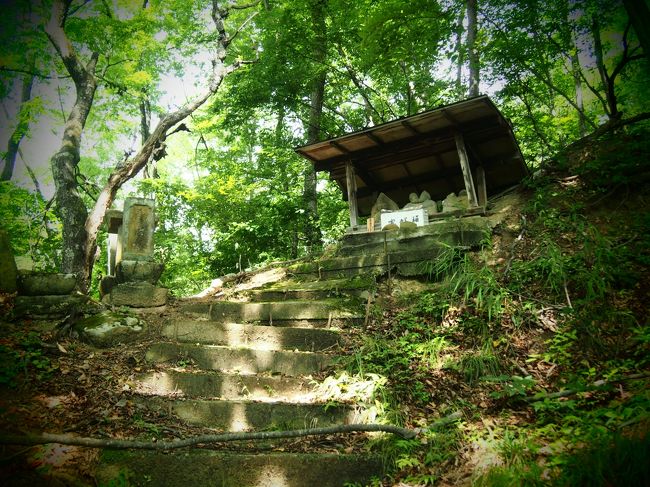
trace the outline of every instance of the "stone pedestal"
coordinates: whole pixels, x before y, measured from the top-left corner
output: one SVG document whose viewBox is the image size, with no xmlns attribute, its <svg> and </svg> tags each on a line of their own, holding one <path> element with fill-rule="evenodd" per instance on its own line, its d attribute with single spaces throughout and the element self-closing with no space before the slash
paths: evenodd
<svg viewBox="0 0 650 487">
<path fill-rule="evenodd" d="M 168 289 L 155 286 L 147 282 L 128 282 L 119 284 L 113 288 L 108 296 L 110 304 L 118 306 L 125 306 L 141 308 L 142 307 L 154 307 L 166 305 L 168 294 Z"/>
</svg>

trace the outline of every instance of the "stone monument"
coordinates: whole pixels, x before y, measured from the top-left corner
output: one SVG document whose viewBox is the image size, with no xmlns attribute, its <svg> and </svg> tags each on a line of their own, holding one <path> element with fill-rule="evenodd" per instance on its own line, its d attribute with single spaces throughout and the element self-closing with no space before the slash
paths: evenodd
<svg viewBox="0 0 650 487">
<path fill-rule="evenodd" d="M 162 263 L 155 261 L 154 256 L 155 204 L 153 200 L 142 198 L 126 198 L 123 212 L 112 211 L 107 213 L 106 222 L 108 229 L 108 275 L 102 279 L 100 290 L 103 302 L 119 306 L 142 307 L 154 307 L 166 304 L 168 292 L 166 288 L 155 286 L 164 268 Z"/>
</svg>

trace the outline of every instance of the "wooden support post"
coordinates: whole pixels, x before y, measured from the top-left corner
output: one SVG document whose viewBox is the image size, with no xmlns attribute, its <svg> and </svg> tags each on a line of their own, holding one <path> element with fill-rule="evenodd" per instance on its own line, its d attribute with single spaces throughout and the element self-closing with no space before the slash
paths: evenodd
<svg viewBox="0 0 650 487">
<path fill-rule="evenodd" d="M 460 163 L 463 174 L 465 186 L 470 206 L 473 208 L 478 206 L 478 203 L 470 166 L 466 148 L 462 134 L 457 131 L 454 136 Z"/>
<path fill-rule="evenodd" d="M 357 226 L 357 218 L 358 214 L 357 205 L 357 193 L 356 176 L 354 168 L 351 161 L 346 161 L 346 181 L 348 200 L 350 215 L 350 226 L 353 228 Z"/>
<path fill-rule="evenodd" d="M 483 166 L 478 166 L 477 170 L 476 175 L 478 190 L 478 204 L 486 209 L 487 206 L 487 194 L 486 183 L 485 170 Z"/>
</svg>

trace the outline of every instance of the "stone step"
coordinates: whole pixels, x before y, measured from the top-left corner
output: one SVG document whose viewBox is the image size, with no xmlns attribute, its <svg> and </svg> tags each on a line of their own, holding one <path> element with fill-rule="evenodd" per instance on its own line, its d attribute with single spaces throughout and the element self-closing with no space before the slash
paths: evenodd
<svg viewBox="0 0 650 487">
<path fill-rule="evenodd" d="M 136 396 L 135 401 L 143 404 L 150 410 L 172 414 L 189 424 L 235 432 L 251 430 L 285 430 L 311 428 L 353 423 L 356 415 L 351 407 L 342 405 L 334 406 L 327 404 L 280 402 L 238 400 L 240 401 L 191 399 L 185 400 L 172 400 L 155 396 L 143 397 Z"/>
<path fill-rule="evenodd" d="M 320 276 L 325 278 L 346 276 L 351 277 L 359 275 L 380 275 L 385 274 L 390 270 L 404 276 L 426 275 L 429 271 L 430 265 L 446 247 L 442 246 L 437 246 L 431 249 L 416 251 L 406 251 L 369 254 L 325 259 L 318 261 L 293 265 L 289 267 L 288 271 L 301 276 L 305 275 Z"/>
<path fill-rule="evenodd" d="M 243 454 L 194 449 L 190 450 L 179 450 L 164 454 L 154 451 L 103 451 L 95 476 L 99 485 L 123 485 L 125 478 L 129 479 L 129 485 L 142 486 L 177 487 L 190 485 L 230 487 L 234 486 L 251 487 L 341 487 L 345 485 L 368 485 L 373 477 L 381 477 L 383 469 L 380 457 L 344 454 L 278 453 Z"/>
<path fill-rule="evenodd" d="M 220 346 L 184 344 L 177 344 L 161 342 L 151 346 L 146 354 L 146 360 L 156 363 L 186 361 L 191 360 L 201 369 L 246 374 L 253 374 L 266 373 L 293 376 L 309 375 L 319 372 L 332 364 L 334 356 L 315 352 L 276 351 L 270 350 L 258 350 L 246 348 L 235 348 Z"/>
<path fill-rule="evenodd" d="M 343 297 L 360 297 L 365 298 L 369 290 L 375 287 L 375 280 L 357 276 L 357 278 L 351 279 L 338 279 L 303 281 L 285 281 L 260 289 L 250 290 L 242 293 L 254 302 L 273 301 L 310 300 L 322 300 L 330 298 Z"/>
<path fill-rule="evenodd" d="M 253 348 L 257 350 L 288 350 L 315 351 L 330 350 L 338 347 L 340 336 L 337 331 L 321 329 L 279 327 L 231 323 L 223 323 L 215 321 L 187 320 L 180 321 L 176 320 L 163 325 L 162 335 L 183 342 L 221 345 L 233 347 L 242 347 Z"/>
<path fill-rule="evenodd" d="M 192 398 L 198 397 L 229 400 L 281 401 L 311 402 L 317 400 L 309 378 L 299 378 L 278 376 L 228 374 L 216 372 L 194 372 L 174 370 L 152 372 L 139 376 L 136 380 L 135 392 L 144 395 L 150 395 Z"/>
<path fill-rule="evenodd" d="M 265 302 L 251 303 L 222 301 L 205 301 L 195 302 L 189 301 L 181 305 L 182 312 L 204 315 L 213 320 L 219 320 L 225 322 L 263 322 L 272 324 L 278 322 L 300 320 L 335 320 L 358 319 L 364 318 L 362 311 L 349 311 L 350 303 L 342 300 L 306 301 Z"/>
<path fill-rule="evenodd" d="M 350 297 L 365 297 L 368 291 L 364 289 L 349 289 L 317 290 L 295 289 L 286 290 L 274 289 L 256 290 L 247 291 L 244 295 L 252 302 L 280 301 L 311 300 L 322 300 L 330 298 L 347 296 Z"/>
</svg>

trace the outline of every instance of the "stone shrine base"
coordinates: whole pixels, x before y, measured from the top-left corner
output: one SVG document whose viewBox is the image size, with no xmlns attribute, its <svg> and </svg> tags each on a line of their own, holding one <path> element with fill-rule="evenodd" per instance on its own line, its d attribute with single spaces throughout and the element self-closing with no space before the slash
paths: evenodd
<svg viewBox="0 0 650 487">
<path fill-rule="evenodd" d="M 118 306 L 125 306 L 139 308 L 164 306 L 167 302 L 168 294 L 168 289 L 156 286 L 148 282 L 126 282 L 115 285 L 102 299 L 102 303 Z"/>
</svg>

